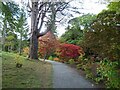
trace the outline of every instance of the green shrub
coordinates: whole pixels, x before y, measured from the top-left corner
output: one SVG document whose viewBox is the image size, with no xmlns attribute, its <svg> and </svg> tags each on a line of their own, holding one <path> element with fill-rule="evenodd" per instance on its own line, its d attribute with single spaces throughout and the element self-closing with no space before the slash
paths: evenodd
<svg viewBox="0 0 120 90">
<path fill-rule="evenodd" d="M 118 72 L 118 70 L 116 68 L 118 64 L 118 62 L 112 62 L 109 60 L 105 58 L 103 61 L 100 61 L 100 66 L 101 67 L 97 68 L 97 73 L 100 73 L 100 77 L 96 78 L 97 83 L 98 82 L 102 80 L 105 81 L 106 86 L 109 88 L 120 88 L 120 78 Z"/>
<path fill-rule="evenodd" d="M 47 59 L 49 60 L 53 60 L 53 57 L 51 56 Z"/>
<path fill-rule="evenodd" d="M 75 64 L 75 63 L 74 59 L 70 59 L 68 62 L 70 63 L 68 64 Z"/>
<path fill-rule="evenodd" d="M 77 64 L 76 68 L 77 66 L 77 69 L 81 69 L 82 68 L 82 64 Z"/>
<path fill-rule="evenodd" d="M 82 55 L 78 57 L 78 62 L 81 63 L 85 64 L 88 63 L 89 60 Z"/>
<path fill-rule="evenodd" d="M 81 63 L 82 64 L 78 64 L 77 67 L 77 69 L 81 69 L 85 71 L 86 77 L 86 78 L 90 78 L 93 79 L 93 75 L 89 66 L 87 65 L 89 64 L 85 64 L 85 65 Z"/>
<path fill-rule="evenodd" d="M 15 63 L 18 64 L 23 64 L 24 58 L 21 56 L 17 54 L 15 54 L 14 57 Z"/>
<path fill-rule="evenodd" d="M 85 71 L 86 75 L 86 79 L 87 78 L 93 79 L 93 75 L 90 69 L 86 68 Z"/>
<path fill-rule="evenodd" d="M 78 58 L 78 62 L 81 63 L 84 61 L 84 56 L 82 55 L 81 54 Z"/>
</svg>

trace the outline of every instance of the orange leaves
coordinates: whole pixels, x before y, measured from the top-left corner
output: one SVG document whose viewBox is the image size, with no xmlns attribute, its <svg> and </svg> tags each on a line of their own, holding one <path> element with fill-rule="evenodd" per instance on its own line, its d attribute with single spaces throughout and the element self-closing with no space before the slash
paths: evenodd
<svg viewBox="0 0 120 90">
<path fill-rule="evenodd" d="M 23 53 L 26 55 L 30 54 L 29 53 L 29 47 L 25 47 L 24 49 L 23 47 Z"/>
<path fill-rule="evenodd" d="M 60 61 L 60 59 L 59 58 L 55 58 L 52 60 L 56 61 Z"/>
</svg>

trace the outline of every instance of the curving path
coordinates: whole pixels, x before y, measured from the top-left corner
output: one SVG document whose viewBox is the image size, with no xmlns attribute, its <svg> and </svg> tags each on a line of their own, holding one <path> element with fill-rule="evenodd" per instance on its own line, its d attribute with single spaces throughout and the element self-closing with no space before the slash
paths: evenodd
<svg viewBox="0 0 120 90">
<path fill-rule="evenodd" d="M 81 76 L 72 68 L 62 63 L 57 62 L 48 60 L 45 61 L 52 63 L 53 67 L 53 88 L 95 88 L 95 86 L 93 86 L 93 84 L 85 79 L 85 78 Z"/>
</svg>

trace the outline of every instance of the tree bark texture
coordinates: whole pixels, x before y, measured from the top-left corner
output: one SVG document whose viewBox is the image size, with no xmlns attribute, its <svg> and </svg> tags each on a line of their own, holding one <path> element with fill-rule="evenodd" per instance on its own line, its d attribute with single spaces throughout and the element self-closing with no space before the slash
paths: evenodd
<svg viewBox="0 0 120 90">
<path fill-rule="evenodd" d="M 31 45 L 30 43 L 30 59 L 38 59 L 38 39 L 36 34 L 33 34 L 30 41 Z"/>
<path fill-rule="evenodd" d="M 31 30 L 32 34 L 30 40 L 30 59 L 38 59 L 38 52 L 37 54 L 38 50 L 38 38 L 37 37 L 38 33 L 36 23 L 37 16 L 38 2 L 32 2 L 32 9 L 31 22 Z"/>
</svg>

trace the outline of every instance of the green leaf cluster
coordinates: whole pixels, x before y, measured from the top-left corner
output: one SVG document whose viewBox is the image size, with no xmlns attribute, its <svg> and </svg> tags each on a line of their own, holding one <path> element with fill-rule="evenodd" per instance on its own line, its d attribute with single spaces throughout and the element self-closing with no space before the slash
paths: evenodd
<svg viewBox="0 0 120 90">
<path fill-rule="evenodd" d="M 111 61 L 105 58 L 103 61 L 100 61 L 100 66 L 101 67 L 97 68 L 97 72 L 100 73 L 100 77 L 96 78 L 96 81 L 99 82 L 100 80 L 104 80 L 107 87 L 110 88 L 120 88 L 120 78 L 118 72 L 118 70 L 116 68 L 118 64 L 118 62 L 109 62 Z"/>
</svg>

